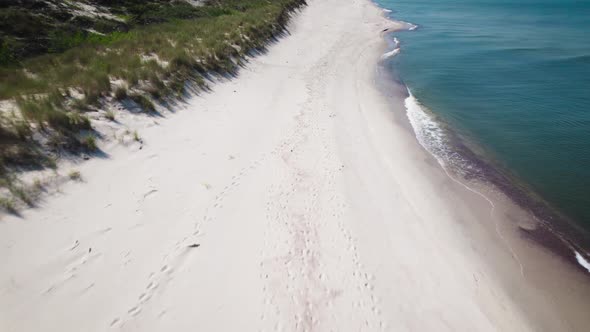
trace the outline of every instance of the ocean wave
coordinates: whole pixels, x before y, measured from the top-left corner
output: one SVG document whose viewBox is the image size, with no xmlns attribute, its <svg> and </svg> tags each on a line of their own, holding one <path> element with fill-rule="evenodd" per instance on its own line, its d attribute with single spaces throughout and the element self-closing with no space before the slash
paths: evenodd
<svg viewBox="0 0 590 332">
<path fill-rule="evenodd" d="M 583 65 L 590 64 L 590 54 L 586 54 L 584 55 L 568 56 L 564 56 L 549 60 L 548 60 L 544 63 L 557 65 L 578 64 Z"/>
<path fill-rule="evenodd" d="M 575 251 L 574 250 L 577 262 L 589 272 L 590 272 L 590 262 L 587 261 L 579 252 Z"/>
<path fill-rule="evenodd" d="M 417 29 L 418 27 L 418 25 L 415 25 L 415 24 L 399 20 L 401 21 L 397 21 L 401 23 L 405 26 L 407 30 L 412 31 Z"/>
<path fill-rule="evenodd" d="M 450 132 L 429 112 L 425 110 L 424 106 L 417 100 L 408 88 L 408 92 L 409 96 L 404 101 L 407 116 L 418 141 L 438 162 L 445 170 L 450 171 L 463 177 L 469 176 L 471 177 L 482 172 L 479 167 L 467 159 L 456 149 L 453 143 L 456 139 L 453 139 Z"/>
<path fill-rule="evenodd" d="M 436 158 L 443 167 L 446 165 L 446 161 L 443 157 L 448 154 L 448 150 L 446 146 L 447 141 L 445 133 L 438 123 L 428 114 L 424 111 L 421 105 L 408 89 L 409 96 L 405 99 L 404 103 L 406 108 L 406 114 L 413 129 L 419 143 Z"/>
<path fill-rule="evenodd" d="M 381 57 L 382 60 L 384 60 L 392 57 L 396 55 L 400 52 L 400 47 L 396 48 L 391 51 L 384 53 Z"/>
<path fill-rule="evenodd" d="M 384 60 L 392 57 L 396 55 L 401 51 L 399 45 L 400 44 L 398 39 L 394 37 L 393 39 L 392 46 L 392 50 L 385 53 L 381 56 L 381 60 Z"/>
<path fill-rule="evenodd" d="M 479 179 L 490 183 L 503 192 L 517 204 L 536 208 L 532 212 L 537 220 L 549 220 L 545 216 L 553 217 L 553 212 L 544 206 L 539 206 L 539 202 L 531 200 L 526 192 L 522 191 L 500 173 L 479 159 L 462 144 L 454 132 L 446 128 L 444 122 L 438 121 L 433 114 L 418 101 L 408 88 L 408 96 L 404 102 L 407 116 L 415 134 L 416 138 L 421 146 L 436 159 L 439 164 L 451 179 L 484 198 L 494 207 L 492 200 L 482 193 L 470 187 L 468 179 Z M 561 236 L 555 237 L 564 246 L 557 250 L 572 250 L 575 255 L 575 259 L 578 264 L 590 273 L 590 263 L 585 256 L 572 248 L 568 241 L 564 242 Z M 454 175 L 458 175 L 460 180 L 465 178 L 468 182 L 457 180 Z M 553 237 L 556 233 L 552 230 L 549 230 Z"/>
</svg>

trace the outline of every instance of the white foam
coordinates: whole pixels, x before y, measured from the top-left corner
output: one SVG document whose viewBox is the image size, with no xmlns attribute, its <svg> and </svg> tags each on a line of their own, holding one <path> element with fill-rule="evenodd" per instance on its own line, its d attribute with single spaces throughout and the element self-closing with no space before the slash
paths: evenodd
<svg viewBox="0 0 590 332">
<path fill-rule="evenodd" d="M 575 251 L 574 250 L 577 262 L 589 272 L 590 272 L 590 262 L 587 261 L 579 252 Z"/>
<path fill-rule="evenodd" d="M 396 55 L 400 52 L 400 49 L 398 48 L 396 48 L 391 51 L 384 53 L 381 57 L 382 60 L 384 60 L 388 58 L 392 57 Z"/>
<path fill-rule="evenodd" d="M 383 12 L 387 13 L 391 13 L 393 11 L 389 9 L 383 9 Z"/>
<path fill-rule="evenodd" d="M 421 145 L 435 157 L 443 167 L 446 164 L 444 156 L 447 154 L 448 150 L 445 145 L 446 141 L 446 137 L 442 129 L 434 119 L 422 109 L 422 107 L 408 88 L 409 95 L 404 101 L 408 118 L 414 130 L 416 137 Z"/>
<path fill-rule="evenodd" d="M 406 28 L 410 31 L 416 30 L 418 27 L 419 26 L 408 22 L 402 21 L 398 21 L 401 23 L 406 26 L 408 27 Z"/>
<path fill-rule="evenodd" d="M 479 169 L 466 159 L 454 149 L 451 141 L 445 130 L 432 114 L 426 111 L 416 98 L 412 94 L 408 87 L 408 96 L 405 100 L 406 113 L 418 141 L 439 163 L 447 172 L 450 166 L 454 173 L 464 176 L 468 174 L 479 173 Z"/>
</svg>

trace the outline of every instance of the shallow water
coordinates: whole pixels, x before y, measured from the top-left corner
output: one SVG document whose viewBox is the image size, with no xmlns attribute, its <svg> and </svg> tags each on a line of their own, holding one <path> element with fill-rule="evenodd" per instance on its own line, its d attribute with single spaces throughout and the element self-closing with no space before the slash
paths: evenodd
<svg viewBox="0 0 590 332">
<path fill-rule="evenodd" d="M 456 133 L 498 167 L 516 176 L 547 201 L 590 231 L 590 36 L 590 1 L 558 0 L 521 0 L 517 1 L 479 0 L 377 0 L 378 5 L 392 10 L 390 17 L 419 25 L 414 31 L 397 32 L 395 36 L 399 41 L 401 51 L 391 58 L 389 65 L 409 88 L 418 101 L 451 126 Z M 438 128 L 429 122 L 418 135 L 434 146 L 448 143 L 436 133 L 427 133 Z M 448 147 L 439 146 L 438 150 L 444 150 L 449 163 L 453 163 Z"/>
</svg>

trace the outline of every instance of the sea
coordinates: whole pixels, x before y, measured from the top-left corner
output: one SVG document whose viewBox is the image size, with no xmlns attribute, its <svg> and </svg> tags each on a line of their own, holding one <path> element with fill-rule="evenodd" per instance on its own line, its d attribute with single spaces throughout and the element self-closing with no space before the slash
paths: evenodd
<svg viewBox="0 0 590 332">
<path fill-rule="evenodd" d="M 406 29 L 390 34 L 392 50 L 384 55 L 386 65 L 410 91 L 406 101 L 407 115 L 420 143 L 436 157 L 443 166 L 468 177 L 492 181 L 501 189 L 551 223 L 561 218 L 574 225 L 571 229 L 587 234 L 590 230 L 590 0 L 375 0 L 391 19 L 406 22 Z M 587 237 L 579 234 L 578 240 L 584 242 Z"/>
</svg>

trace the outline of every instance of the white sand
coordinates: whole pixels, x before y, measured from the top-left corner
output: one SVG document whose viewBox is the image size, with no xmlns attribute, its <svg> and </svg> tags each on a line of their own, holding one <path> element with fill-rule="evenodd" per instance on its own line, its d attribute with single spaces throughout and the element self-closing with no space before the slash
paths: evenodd
<svg viewBox="0 0 590 332">
<path fill-rule="evenodd" d="M 238 79 L 216 85 L 213 93 L 191 99 L 188 108 L 140 132 L 145 144 L 143 149 L 114 148 L 108 151 L 110 158 L 89 160 L 80 167 L 85 182 L 65 185 L 61 194 L 49 198 L 41 207 L 24 212 L 23 218 L 10 217 L 0 222 L 0 331 L 213 331 L 406 331 L 516 331 L 533 329 L 531 316 L 524 314 L 511 291 L 481 257 L 493 255 L 480 249 L 481 241 L 501 243 L 497 238 L 473 237 L 485 231 L 478 230 L 476 209 L 489 216 L 489 204 L 476 196 L 467 201 L 457 198 L 457 187 L 419 146 L 411 132 L 392 117 L 390 105 L 375 85 L 376 64 L 385 49 L 379 32 L 393 24 L 380 17 L 380 10 L 365 0 L 315 0 L 291 22 L 290 35 L 271 47 L 268 53 L 253 59 Z M 500 243 L 493 254 L 513 268 L 518 264 Z M 515 289 L 525 292 L 520 273 L 514 272 Z M 550 321 L 552 317 L 543 306 L 535 312 Z"/>
</svg>

